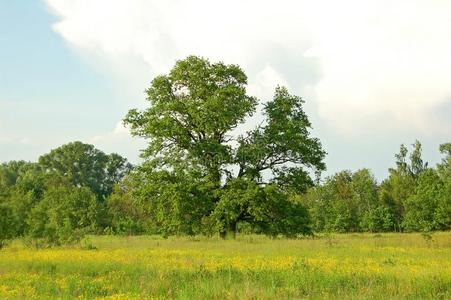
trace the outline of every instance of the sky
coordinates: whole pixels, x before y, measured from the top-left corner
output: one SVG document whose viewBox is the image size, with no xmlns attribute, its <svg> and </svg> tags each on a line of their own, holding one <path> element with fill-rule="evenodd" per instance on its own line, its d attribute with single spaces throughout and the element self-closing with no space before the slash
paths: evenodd
<svg viewBox="0 0 451 300">
<path fill-rule="evenodd" d="M 357 1 L 253 0 L 208 1 L 204 0 L 31 0 L 19 1 L 0 0 L 0 162 L 21 159 L 34 161 L 42 154 L 67 142 L 78 140 L 91 144 L 108 153 L 116 152 L 139 164 L 139 151 L 145 147 L 146 142 L 130 135 L 120 122 L 129 109 L 147 107 L 144 91 L 156 75 L 167 73 L 178 59 L 191 55 L 200 55 L 213 61 L 240 64 L 249 79 L 248 93 L 264 101 L 270 100 L 277 85 L 284 85 L 293 93 L 304 98 L 306 111 L 313 125 L 312 134 L 321 140 L 326 151 L 327 175 L 346 169 L 354 171 L 364 167 L 370 168 L 379 180 L 386 177 L 401 143 L 412 144 L 417 138 L 423 145 L 423 158 L 432 165 L 440 161 L 438 145 L 451 140 L 451 2 L 446 0 Z M 243 127 L 250 128 L 256 124 L 253 118 Z"/>
</svg>

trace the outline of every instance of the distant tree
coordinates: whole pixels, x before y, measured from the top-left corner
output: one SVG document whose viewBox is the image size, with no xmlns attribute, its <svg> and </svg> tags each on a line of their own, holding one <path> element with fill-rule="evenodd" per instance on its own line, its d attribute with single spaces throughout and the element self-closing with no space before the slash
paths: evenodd
<svg viewBox="0 0 451 300">
<path fill-rule="evenodd" d="M 446 144 L 441 144 L 439 148 L 440 153 L 445 156 L 442 160 L 442 161 L 437 167 L 439 174 L 445 181 L 451 181 L 451 143 L 444 143 Z"/>
<path fill-rule="evenodd" d="M 14 188 L 20 194 L 28 194 L 31 200 L 35 203 L 41 199 L 46 188 L 46 183 L 52 176 L 44 172 L 39 164 L 35 163 L 26 163 L 20 170 L 19 176 L 16 181 Z"/>
<path fill-rule="evenodd" d="M 436 220 L 438 219 L 436 215 L 438 213 L 437 209 L 439 208 L 440 200 L 440 194 L 443 189 L 443 183 L 435 170 L 431 169 L 427 169 L 418 177 L 418 184 L 415 189 L 414 194 L 409 197 L 406 202 L 406 213 L 403 222 L 404 228 L 409 231 L 427 231 L 439 229 L 442 229 Z"/>
<path fill-rule="evenodd" d="M 295 198 L 297 202 L 306 207 L 311 220 L 311 228 L 313 232 L 322 232 L 326 231 L 326 225 L 329 221 L 330 217 L 329 203 L 331 198 L 324 186 L 319 183 L 317 186 L 309 188 L 305 193 L 297 194 Z"/>
<path fill-rule="evenodd" d="M 56 178 L 45 192 L 42 200 L 36 205 L 32 209 L 27 221 L 29 226 L 28 235 L 30 238 L 43 241 L 46 245 L 56 245 L 65 244 L 77 241 L 87 233 L 95 233 L 97 225 L 98 204 L 94 193 L 85 187 L 76 187 L 63 178 Z"/>
<path fill-rule="evenodd" d="M 437 205 L 434 211 L 433 220 L 435 228 L 441 230 L 451 230 L 451 179 L 446 179 L 448 180 L 443 180 L 443 184 L 438 194 Z"/>
<path fill-rule="evenodd" d="M 11 194 L 19 173 L 21 162 L 11 161 L 12 162 L 0 164 L 0 249 L 6 242 L 6 240 L 16 235 L 16 221 L 13 215 L 13 211 L 11 207 Z"/>
<path fill-rule="evenodd" d="M 59 147 L 44 155 L 39 158 L 39 165 L 43 168 L 46 173 L 54 173 L 58 175 L 69 179 L 74 186 L 79 187 L 88 187 L 97 197 L 98 201 L 103 201 L 112 191 L 113 185 L 121 179 L 124 175 L 130 171 L 131 166 L 126 159 L 116 154 L 107 155 L 93 146 L 79 142 L 72 142 Z"/>
<path fill-rule="evenodd" d="M 148 207 L 141 202 L 141 197 L 134 192 L 137 190 L 136 186 L 140 184 L 133 176 L 128 175 L 120 182 L 115 185 L 112 194 L 107 199 L 108 216 L 110 220 L 110 225 L 113 232 L 117 234 L 125 234 L 132 235 L 145 233 L 149 232 L 152 233 L 152 229 L 149 223 L 150 215 L 148 212 Z"/>
<path fill-rule="evenodd" d="M 20 174 L 20 170 L 23 166 L 27 164 L 25 161 L 11 161 L 7 163 L 0 164 L 0 194 L 5 193 L 8 189 L 9 188 L 15 185 L 18 178 Z"/>
<path fill-rule="evenodd" d="M 348 171 L 343 171 L 326 178 L 323 184 L 310 189 L 306 194 L 300 197 L 299 201 L 307 207 L 312 218 L 312 226 L 315 231 L 340 232 L 359 231 L 359 218 L 358 214 L 359 210 L 359 205 L 357 197 L 352 184 L 352 172 Z"/>
<path fill-rule="evenodd" d="M 422 155 L 422 147 L 421 143 L 417 140 L 414 144 L 412 144 L 413 149 L 410 158 L 411 163 L 408 166 L 410 174 L 415 178 L 418 178 L 421 174 L 421 173 L 427 169 L 428 165 L 428 163 L 423 162 L 421 155 Z"/>
<path fill-rule="evenodd" d="M 245 135 L 234 138 L 232 131 L 254 113 L 258 100 L 246 94 L 247 77 L 238 66 L 215 63 L 193 56 L 177 62 L 169 74 L 156 77 L 147 91 L 150 108 L 143 111 L 131 110 L 125 118 L 125 123 L 131 126 L 132 134 L 149 139 L 149 145 L 143 154 L 147 160 L 142 190 L 150 205 L 155 208 L 153 218 L 160 228 L 170 233 L 195 233 L 214 223 L 223 234 L 227 231 L 235 231 L 236 222 L 245 222 L 240 216 L 246 216 L 246 222 L 262 229 L 262 222 L 274 222 L 274 217 L 281 218 L 281 214 L 268 215 L 264 221 L 244 210 L 259 202 L 262 210 L 273 201 L 280 201 L 279 206 L 287 208 L 291 205 L 289 198 L 276 196 L 280 192 L 304 191 L 313 184 L 308 171 L 322 171 L 325 167 L 323 161 L 325 154 L 318 139 L 311 137 L 309 130 L 311 125 L 302 107 L 303 101 L 300 97 L 290 95 L 285 88 L 277 88 L 273 100 L 266 104 L 264 110 L 266 122 Z M 265 189 L 273 189 L 276 184 L 278 192 L 261 199 L 246 200 L 248 204 L 230 203 L 240 199 L 235 195 L 251 196 L 265 194 Z M 294 232 L 306 232 L 305 221 Z M 234 174 L 233 165 L 238 170 Z"/>
<path fill-rule="evenodd" d="M 410 161 L 407 160 L 408 149 L 403 145 L 401 145 L 399 154 L 395 154 L 396 160 L 396 168 L 389 169 L 389 178 L 383 181 L 380 188 L 380 198 L 382 203 L 389 207 L 389 212 L 394 216 L 396 230 L 402 230 L 402 224 L 405 213 L 405 208 L 407 199 L 412 196 L 416 188 L 418 179 L 422 173 L 427 169 L 427 163 L 424 163 L 421 157 L 421 143 L 417 141 L 412 145 L 413 149 L 410 157 Z"/>
<path fill-rule="evenodd" d="M 92 194 L 98 203 L 89 210 L 91 227 L 105 227 L 109 225 L 104 199 L 112 193 L 113 187 L 126 174 L 130 171 L 131 166 L 125 159 L 116 154 L 107 155 L 91 146 L 77 141 L 62 146 L 40 157 L 39 163 L 30 163 L 22 161 L 12 161 L 0 165 L 0 203 L 2 210 L 8 216 L 2 217 L 3 223 L 10 237 L 28 236 L 58 243 L 63 243 L 70 240 L 68 236 L 81 235 L 88 227 L 81 224 L 86 216 L 87 210 L 83 207 L 84 203 L 92 201 Z M 57 218 L 64 218 L 66 233 L 68 237 L 63 237 L 62 220 Z M 2 229 L 4 237 L 6 231 Z M 96 220 L 91 220 L 94 215 Z"/>
<path fill-rule="evenodd" d="M 389 207 L 379 200 L 378 187 L 377 181 L 368 169 L 361 169 L 353 174 L 352 179 L 352 183 L 353 189 L 357 198 L 358 211 L 357 213 L 360 224 L 359 223 L 360 230 L 373 232 L 388 231 L 393 230 L 394 221 L 394 217 L 391 212 Z"/>
<path fill-rule="evenodd" d="M 359 231 L 359 227 L 358 204 L 355 192 L 352 185 L 352 173 L 349 171 L 342 171 L 329 178 L 324 185 L 324 187 L 328 196 L 328 204 L 327 213 L 328 217 L 325 226 L 325 231 L 346 232 L 352 232 Z"/>
<path fill-rule="evenodd" d="M 1 187 L 0 190 L 0 201 L 8 210 L 8 230 L 14 237 L 21 236 L 25 233 L 27 229 L 26 220 L 31 209 L 40 199 L 45 188 L 44 180 L 44 175 L 36 168 L 36 164 L 31 163 L 11 161 L 0 166 Z"/>
<path fill-rule="evenodd" d="M 6 244 L 7 240 L 15 236 L 14 227 L 11 225 L 15 223 L 15 221 L 13 218 L 13 213 L 11 208 L 5 203 L 0 202 L 0 249 Z"/>
<path fill-rule="evenodd" d="M 327 178 L 324 183 L 311 188 L 304 194 L 297 197 L 298 201 L 306 206 L 312 219 L 312 227 L 314 231 L 339 232 L 345 232 L 368 231 L 372 232 L 389 231 L 393 229 L 393 216 L 387 206 L 379 200 L 377 181 L 368 169 L 361 169 L 354 173 L 347 171 L 339 172 Z"/>
<path fill-rule="evenodd" d="M 361 227 L 363 231 L 374 232 L 382 232 L 393 231 L 394 227 L 395 221 L 394 217 L 390 208 L 382 204 L 379 204 L 362 216 Z"/>
<path fill-rule="evenodd" d="M 352 174 L 352 188 L 355 194 L 357 204 L 358 214 L 362 216 L 368 213 L 378 205 L 378 185 L 376 180 L 374 176 L 369 169 L 362 169 Z"/>
</svg>

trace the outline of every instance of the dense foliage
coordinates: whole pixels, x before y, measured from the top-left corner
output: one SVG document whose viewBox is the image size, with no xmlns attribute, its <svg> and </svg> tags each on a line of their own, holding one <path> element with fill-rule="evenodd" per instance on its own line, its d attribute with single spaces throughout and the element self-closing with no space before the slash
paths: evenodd
<svg viewBox="0 0 451 300">
<path fill-rule="evenodd" d="M 177 234 L 234 235 L 238 232 L 291 236 L 316 232 L 359 232 L 447 230 L 451 228 L 451 143 L 440 145 L 443 161 L 434 169 L 422 161 L 420 142 L 414 143 L 411 153 L 403 144 L 395 156 L 396 164 L 389 172 L 389 176 L 379 184 L 369 170 L 343 171 L 320 181 L 320 172 L 325 170 L 324 151 L 319 140 L 310 135 L 311 125 L 303 109 L 303 99 L 290 94 L 286 88 L 277 86 L 273 99 L 265 103 L 246 94 L 247 77 L 238 66 L 213 63 L 199 57 L 192 56 L 177 62 L 169 74 L 156 77 L 147 91 L 149 108 L 141 111 L 131 110 L 123 121 L 130 127 L 132 134 L 146 138 L 149 146 L 143 151 L 143 163 L 134 168 L 119 154 L 107 155 L 93 146 L 79 142 L 68 143 L 43 155 L 35 162 L 13 161 L 0 164 L 0 247 L 9 239 L 24 236 L 36 245 L 62 244 L 77 241 L 86 233 L 139 234 L 147 233 L 167 235 Z M 253 129 L 246 132 L 240 127 L 257 109 L 260 102 L 264 120 Z"/>
<path fill-rule="evenodd" d="M 108 213 L 106 200 L 113 191 L 113 186 L 119 182 L 132 168 L 126 159 L 116 154 L 108 155 L 90 145 L 79 142 L 74 142 L 62 146 L 40 157 L 37 163 L 18 161 L 12 161 L 0 165 L 0 209 L 1 213 L 0 230 L 0 241 L 10 237 L 24 236 L 29 237 L 34 243 L 47 245 L 68 243 L 77 240 L 87 233 L 99 233 L 111 223 L 111 217 Z"/>
<path fill-rule="evenodd" d="M 142 111 L 131 110 L 124 121 L 131 127 L 133 134 L 147 139 L 150 143 L 144 153 L 145 163 L 137 172 L 142 178 L 136 188 L 142 201 L 147 203 L 152 208 L 149 212 L 155 231 L 165 234 L 193 234 L 219 231 L 223 236 L 228 232 L 234 234 L 240 225 L 252 232 L 293 235 L 309 233 L 307 214 L 304 207 L 290 199 L 290 194 L 304 191 L 313 184 L 309 171 L 318 172 L 325 169 L 323 161 L 325 154 L 318 139 L 311 137 L 309 130 L 311 125 L 303 109 L 303 99 L 289 94 L 286 88 L 277 87 L 273 100 L 264 104 L 263 114 L 265 118 L 264 122 L 252 130 L 239 135 L 234 133 L 245 120 L 255 112 L 259 100 L 246 94 L 247 77 L 238 66 L 213 63 L 195 56 L 191 56 L 178 62 L 169 74 L 156 77 L 147 91 L 150 107 Z"/>
<path fill-rule="evenodd" d="M 349 171 L 342 171 L 326 179 L 324 183 L 312 188 L 306 194 L 298 196 L 299 201 L 308 207 L 314 231 L 343 232 L 352 232 L 367 231 L 371 232 L 392 231 L 419 231 L 446 230 L 451 228 L 451 178 L 450 174 L 451 164 L 451 144 L 444 144 L 440 146 L 440 151 L 446 156 L 436 169 L 430 168 L 421 160 L 421 145 L 418 141 L 412 145 L 413 149 L 408 160 L 408 149 L 401 144 L 400 153 L 396 155 L 396 167 L 389 170 L 389 176 L 379 186 L 369 169 L 363 169 L 353 173 Z"/>
</svg>

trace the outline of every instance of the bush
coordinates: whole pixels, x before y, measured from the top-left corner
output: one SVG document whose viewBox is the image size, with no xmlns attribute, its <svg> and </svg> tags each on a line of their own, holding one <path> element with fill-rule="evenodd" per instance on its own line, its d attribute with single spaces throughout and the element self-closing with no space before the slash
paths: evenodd
<svg viewBox="0 0 451 300">
<path fill-rule="evenodd" d="M 98 207 L 95 195 L 88 188 L 80 188 L 69 185 L 52 186 L 46 191 L 43 198 L 31 211 L 28 221 L 29 229 L 28 236 L 33 239 L 39 239 L 49 245 L 58 245 L 72 243 L 79 241 L 84 235 L 95 231 L 98 211 Z"/>
<path fill-rule="evenodd" d="M 360 226 L 364 231 L 375 232 L 384 232 L 393 230 L 394 226 L 394 217 L 389 208 L 384 206 L 379 206 L 366 213 L 363 217 Z"/>
</svg>

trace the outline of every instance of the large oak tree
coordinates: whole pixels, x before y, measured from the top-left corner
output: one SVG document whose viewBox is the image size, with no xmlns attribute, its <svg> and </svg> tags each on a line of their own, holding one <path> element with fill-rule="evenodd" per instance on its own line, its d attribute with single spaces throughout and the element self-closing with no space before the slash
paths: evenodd
<svg viewBox="0 0 451 300">
<path fill-rule="evenodd" d="M 124 121 L 131 128 L 132 134 L 146 138 L 150 143 L 143 153 L 146 161 L 136 176 L 140 176 L 140 197 L 152 208 L 153 222 L 160 231 L 171 233 L 196 233 L 213 228 L 222 232 L 229 230 L 236 232 L 237 225 L 244 224 L 253 231 L 290 234 L 309 232 L 307 216 L 304 209 L 289 199 L 289 193 L 303 191 L 314 183 L 310 175 L 325 169 L 323 161 L 325 153 L 319 140 L 310 135 L 311 125 L 303 109 L 303 101 L 300 97 L 292 95 L 283 87 L 277 87 L 273 100 L 264 104 L 263 114 L 266 119 L 253 130 L 239 135 L 236 129 L 255 113 L 259 100 L 246 93 L 247 77 L 239 66 L 214 63 L 199 57 L 191 56 L 177 62 L 169 74 L 156 77 L 147 91 L 149 108 L 141 111 L 135 109 L 130 111 Z"/>
</svg>

